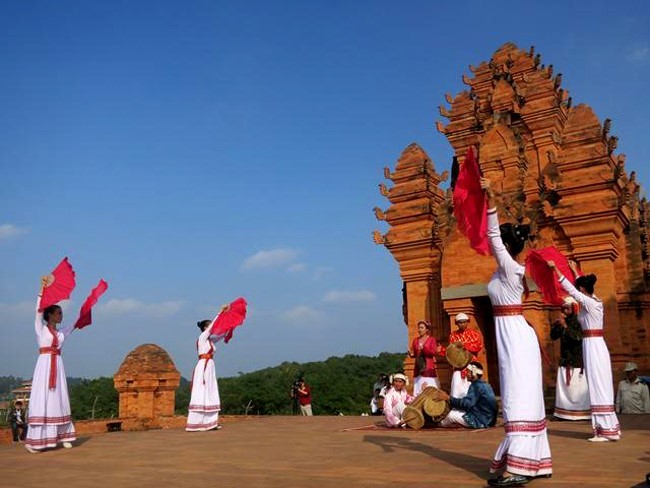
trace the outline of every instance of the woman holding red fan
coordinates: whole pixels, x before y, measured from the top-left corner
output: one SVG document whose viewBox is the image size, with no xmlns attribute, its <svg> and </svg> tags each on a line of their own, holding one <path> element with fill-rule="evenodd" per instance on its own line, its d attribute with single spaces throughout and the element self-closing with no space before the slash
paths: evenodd
<svg viewBox="0 0 650 488">
<path fill-rule="evenodd" d="M 74 329 L 73 323 L 61 329 L 56 329 L 64 317 L 60 305 L 52 304 L 41 310 L 41 298 L 49 282 L 49 277 L 41 277 L 41 292 L 38 297 L 36 307 L 35 330 L 39 347 L 39 355 L 33 375 L 31 394 L 29 404 L 28 432 L 25 442 L 26 449 L 33 453 L 62 444 L 64 448 L 72 448 L 72 442 L 76 440 L 75 428 L 72 422 L 70 404 L 65 372 L 61 355 L 61 345 Z"/>
<path fill-rule="evenodd" d="M 194 369 L 191 387 L 191 396 L 186 427 L 186 431 L 207 431 L 219 428 L 218 418 L 221 407 L 218 385 L 213 358 L 214 354 L 214 347 L 213 340 L 221 338 L 212 337 L 212 320 L 201 320 L 197 324 L 201 332 L 197 340 L 198 362 Z M 224 305 L 220 313 L 227 311 L 230 305 Z"/>
</svg>

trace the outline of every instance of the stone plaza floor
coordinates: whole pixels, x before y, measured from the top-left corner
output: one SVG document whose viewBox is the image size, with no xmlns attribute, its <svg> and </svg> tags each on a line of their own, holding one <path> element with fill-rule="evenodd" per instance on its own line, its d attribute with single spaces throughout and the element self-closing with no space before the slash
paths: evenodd
<svg viewBox="0 0 650 488">
<path fill-rule="evenodd" d="M 391 430 L 376 426 L 380 419 L 373 417 L 254 417 L 232 420 L 225 416 L 222 430 L 189 434 L 179 429 L 107 433 L 79 438 L 71 451 L 61 448 L 37 454 L 27 453 L 22 444 L 0 445 L 0 487 L 35 487 L 62 486 L 68 488 L 121 487 L 222 487 L 263 488 L 270 487 L 307 488 L 330 487 L 336 488 L 401 486 L 410 488 L 429 487 L 486 487 L 490 460 L 503 436 L 501 427 L 479 431 L 463 430 Z M 650 415 L 620 416 L 624 437 L 620 442 L 591 443 L 586 440 L 590 435 L 590 423 L 549 421 L 549 438 L 552 452 L 554 473 L 552 478 L 535 480 L 526 486 L 540 488 L 565 487 L 644 487 L 646 473 L 650 472 Z"/>
</svg>

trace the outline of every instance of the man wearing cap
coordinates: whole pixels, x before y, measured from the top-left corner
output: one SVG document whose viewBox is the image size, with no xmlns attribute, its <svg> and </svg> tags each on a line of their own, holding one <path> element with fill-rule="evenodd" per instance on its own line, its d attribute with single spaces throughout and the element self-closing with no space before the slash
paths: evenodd
<svg viewBox="0 0 650 488">
<path fill-rule="evenodd" d="M 405 423 L 402 418 L 403 412 L 406 406 L 413 401 L 414 397 L 408 394 L 406 387 L 408 384 L 408 377 L 400 372 L 391 376 L 391 386 L 386 393 L 384 399 L 383 407 L 386 423 L 388 427 L 404 427 Z"/>
<path fill-rule="evenodd" d="M 623 368 L 626 378 L 619 383 L 616 398 L 616 412 L 624 414 L 637 414 L 650 413 L 650 394 L 647 385 L 640 381 L 637 375 L 637 364 L 632 362 L 627 362 Z"/>
<path fill-rule="evenodd" d="M 480 333 L 476 330 L 468 328 L 469 322 L 468 314 L 460 313 L 455 316 L 455 323 L 458 329 L 450 333 L 448 344 L 461 343 L 464 349 L 472 353 L 471 361 L 477 361 L 477 355 L 483 347 L 483 342 Z M 452 397 L 461 398 L 466 395 L 470 386 L 470 382 L 467 377 L 467 370 L 455 368 L 452 375 L 450 393 Z M 445 355 L 446 351 L 443 346 L 440 351 L 440 355 Z"/>
<path fill-rule="evenodd" d="M 451 397 L 443 391 L 438 391 L 438 398 L 442 400 L 449 400 L 452 409 L 446 418 L 439 423 L 439 427 L 449 427 L 455 424 L 470 428 L 487 428 L 495 425 L 496 421 L 498 408 L 496 398 L 492 388 L 489 384 L 482 380 L 483 370 L 481 363 L 473 361 L 466 368 L 467 375 L 470 385 L 468 392 L 463 398 Z"/>
<path fill-rule="evenodd" d="M 574 298 L 568 296 L 563 299 L 561 310 L 563 317 L 554 321 L 551 327 L 550 336 L 553 341 L 560 339 L 560 357 L 558 367 L 554 416 L 564 420 L 587 420 L 591 418 L 589 392 L 583 361 L 582 344 L 583 337 L 581 327 L 577 318 L 578 304 Z"/>
</svg>

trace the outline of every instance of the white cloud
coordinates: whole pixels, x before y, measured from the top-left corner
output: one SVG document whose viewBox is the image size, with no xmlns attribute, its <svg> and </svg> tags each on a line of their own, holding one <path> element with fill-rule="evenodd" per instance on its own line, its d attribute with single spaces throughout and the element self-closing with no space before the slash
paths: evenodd
<svg viewBox="0 0 650 488">
<path fill-rule="evenodd" d="M 269 268 L 282 266 L 293 262 L 297 257 L 299 253 L 297 250 L 289 248 L 279 248 L 277 249 L 260 251 L 245 259 L 240 269 L 244 270 L 262 268 Z"/>
<path fill-rule="evenodd" d="M 27 233 L 27 229 L 25 228 L 18 227 L 12 224 L 2 224 L 0 227 L 0 240 L 7 240 L 20 235 Z"/>
<path fill-rule="evenodd" d="M 645 61 L 650 59 L 650 47 L 646 46 L 642 46 L 635 49 L 629 52 L 626 56 L 628 61 L 636 62 Z"/>
<path fill-rule="evenodd" d="M 297 305 L 282 314 L 282 317 L 287 321 L 292 323 L 308 325 L 311 322 L 319 321 L 322 316 L 321 312 L 309 306 L 305 305 Z"/>
<path fill-rule="evenodd" d="M 287 268 L 287 272 L 292 273 L 298 273 L 305 272 L 307 268 L 306 264 L 302 263 L 293 263 Z"/>
<path fill-rule="evenodd" d="M 144 303 L 132 298 L 124 299 L 111 299 L 104 304 L 99 304 L 96 309 L 107 316 L 135 314 L 158 318 L 170 316 L 178 312 L 185 302 L 179 300 L 172 300 L 155 303 Z"/>
<path fill-rule="evenodd" d="M 344 291 L 346 290 L 337 291 L 336 289 L 331 291 L 327 292 L 323 299 L 324 302 L 331 303 L 341 303 L 364 302 L 371 302 L 376 300 L 376 295 L 372 292 L 368 290 Z"/>
</svg>

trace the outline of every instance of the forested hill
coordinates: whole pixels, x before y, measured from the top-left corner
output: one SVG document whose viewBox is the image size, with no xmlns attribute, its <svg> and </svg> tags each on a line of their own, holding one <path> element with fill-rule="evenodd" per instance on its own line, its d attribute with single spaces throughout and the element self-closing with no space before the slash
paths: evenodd
<svg viewBox="0 0 650 488">
<path fill-rule="evenodd" d="M 300 364 L 296 363 L 283 363 L 278 366 L 241 375 L 237 377 L 218 379 L 223 414 L 242 414 L 250 401 L 249 414 L 292 414 L 291 386 L 301 374 L 312 389 L 312 403 L 314 414 L 334 415 L 339 413 L 357 415 L 369 411 L 369 403 L 373 393 L 373 385 L 380 373 L 390 373 L 402 371 L 405 353 L 382 353 L 377 357 L 350 355 L 329 358 L 325 361 Z"/>
<path fill-rule="evenodd" d="M 278 366 L 236 376 L 218 379 L 221 400 L 222 414 L 227 415 L 243 414 L 262 415 L 292 414 L 293 409 L 291 394 L 292 386 L 299 376 L 303 376 L 312 389 L 312 407 L 315 415 L 359 415 L 368 411 L 374 383 L 380 373 L 390 374 L 402 370 L 405 353 L 382 353 L 376 357 L 353 355 L 330 358 L 324 361 L 307 363 L 285 362 Z M 118 417 L 118 395 L 114 388 L 112 378 L 83 379 L 68 378 L 73 419 Z M 176 393 L 176 410 L 178 414 L 186 414 L 190 393 L 189 381 L 183 377 Z M 21 379 L 9 376 L 0 377 L 0 384 L 8 392 L 0 391 L 0 395 L 7 393 L 14 387 L 19 386 Z"/>
</svg>

